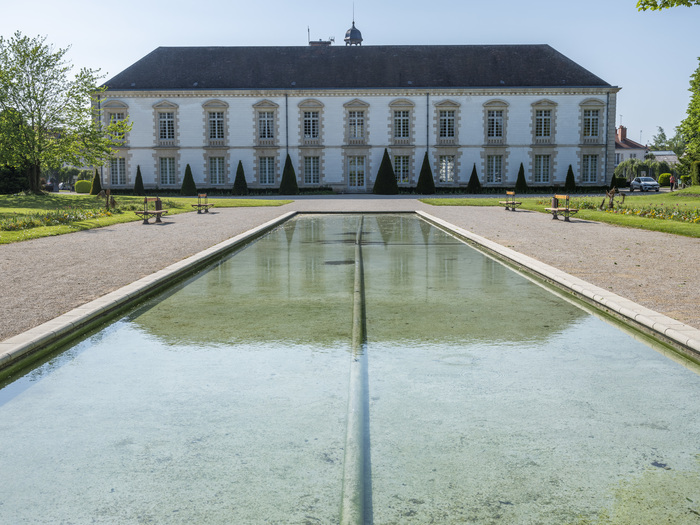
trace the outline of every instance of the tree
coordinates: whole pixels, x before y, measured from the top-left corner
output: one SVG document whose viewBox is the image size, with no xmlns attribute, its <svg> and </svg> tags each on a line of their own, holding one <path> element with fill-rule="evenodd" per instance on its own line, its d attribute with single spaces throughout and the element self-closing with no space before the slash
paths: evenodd
<svg viewBox="0 0 700 525">
<path fill-rule="evenodd" d="M 137 165 L 137 170 L 135 179 L 134 190 L 134 194 L 137 196 L 145 196 L 145 189 L 143 183 L 142 175 L 140 169 L 140 165 Z"/>
<path fill-rule="evenodd" d="M 568 168 L 567 174 L 565 182 L 564 189 L 565 193 L 569 194 L 570 193 L 575 193 L 576 189 L 576 185 L 575 178 L 573 170 L 571 163 Z"/>
<path fill-rule="evenodd" d="M 660 10 L 674 7 L 685 6 L 689 7 L 695 5 L 700 5 L 700 0 L 638 0 L 637 7 L 639 11 L 654 10 Z"/>
<path fill-rule="evenodd" d="M 42 170 L 59 167 L 65 164 L 99 166 L 111 157 L 113 148 L 117 147 L 130 126 L 126 121 L 114 122 L 102 127 L 100 111 L 91 103 L 99 98 L 106 88 L 98 87 L 99 71 L 82 68 L 70 79 L 71 64 L 64 59 L 68 49 L 54 49 L 43 37 L 29 38 L 17 31 L 10 39 L 0 38 L 0 129 L 3 139 L 0 143 L 0 164 L 25 171 L 31 192 L 41 193 L 40 180 Z"/>
<path fill-rule="evenodd" d="M 97 169 L 95 169 L 95 171 L 92 182 L 90 193 L 90 195 L 98 195 L 102 190 L 101 183 L 101 179 Z"/>
<path fill-rule="evenodd" d="M 186 196 L 197 196 L 197 190 L 192 173 L 191 167 L 188 163 L 186 166 L 180 193 Z"/>
<path fill-rule="evenodd" d="M 419 194 L 427 195 L 435 193 L 435 184 L 427 152 L 426 151 L 423 161 L 415 191 Z"/>
<path fill-rule="evenodd" d="M 664 131 L 662 127 L 658 126 L 658 134 L 652 137 L 652 143 L 650 149 L 654 151 L 663 151 L 667 149 L 668 140 Z"/>
<path fill-rule="evenodd" d="M 479 179 L 477 174 L 476 165 L 474 164 L 468 184 L 466 189 L 468 193 L 473 194 L 477 194 L 481 192 L 482 187 Z"/>
<path fill-rule="evenodd" d="M 385 148 L 383 156 L 375 181 L 373 188 L 373 193 L 383 195 L 394 195 L 398 194 L 398 186 L 393 168 L 387 149 Z"/>
<path fill-rule="evenodd" d="M 691 161 L 696 161 L 700 160 L 700 65 L 691 76 L 689 92 L 691 92 L 691 98 L 686 112 L 687 116 L 680 124 L 677 129 L 679 135 L 680 134 L 686 145 L 685 150 L 686 155 L 689 156 Z"/>
<path fill-rule="evenodd" d="M 528 193 L 528 186 L 525 178 L 523 165 L 521 162 L 519 169 L 517 178 L 515 186 L 515 191 L 520 194 L 521 193 Z"/>
<path fill-rule="evenodd" d="M 241 160 L 240 159 L 237 167 L 236 174 L 232 193 L 235 195 L 248 195 L 248 188 Z"/>
<path fill-rule="evenodd" d="M 299 193 L 299 191 L 294 168 L 289 154 L 287 154 L 280 184 L 279 193 L 282 195 L 295 195 Z"/>
</svg>

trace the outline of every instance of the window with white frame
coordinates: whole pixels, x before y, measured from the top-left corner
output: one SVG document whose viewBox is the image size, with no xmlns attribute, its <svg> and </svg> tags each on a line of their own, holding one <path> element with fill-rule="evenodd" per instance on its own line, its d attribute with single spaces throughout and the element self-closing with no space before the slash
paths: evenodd
<svg viewBox="0 0 700 525">
<path fill-rule="evenodd" d="M 598 155 L 582 155 L 582 183 L 594 183 L 597 181 L 598 161 Z"/>
<path fill-rule="evenodd" d="M 455 138 L 455 110 L 439 110 L 439 138 Z"/>
<path fill-rule="evenodd" d="M 487 136 L 490 138 L 503 138 L 503 110 L 488 110 L 487 115 Z"/>
<path fill-rule="evenodd" d="M 110 112 L 109 115 L 109 124 L 116 124 L 125 120 L 125 113 L 121 112 Z M 120 139 L 124 139 L 124 133 L 116 133 L 114 138 Z"/>
<path fill-rule="evenodd" d="M 258 111 L 258 139 L 274 139 L 274 111 Z"/>
<path fill-rule="evenodd" d="M 502 183 L 502 173 L 503 155 L 488 155 L 486 165 L 486 183 Z"/>
<path fill-rule="evenodd" d="M 348 185 L 351 187 L 365 187 L 365 156 L 350 156 L 348 159 Z"/>
<path fill-rule="evenodd" d="M 275 157 L 259 157 L 258 163 L 259 173 L 259 183 L 267 185 L 275 183 Z"/>
<path fill-rule="evenodd" d="M 159 160 L 159 164 L 160 176 L 159 180 L 161 185 L 174 185 L 176 181 L 175 158 L 169 157 L 161 157 Z"/>
<path fill-rule="evenodd" d="M 304 184 L 308 184 L 311 185 L 320 183 L 320 158 L 317 156 L 312 156 L 308 157 L 304 157 Z"/>
<path fill-rule="evenodd" d="M 209 139 L 217 140 L 218 139 L 224 139 L 224 112 L 214 111 L 209 112 Z"/>
<path fill-rule="evenodd" d="M 365 117 L 364 111 L 352 110 L 348 112 L 348 135 L 349 139 L 363 139 L 365 135 L 364 133 Z"/>
<path fill-rule="evenodd" d="M 175 116 L 174 112 L 161 112 L 158 114 L 159 122 L 159 138 L 162 140 L 171 140 L 175 139 Z"/>
<path fill-rule="evenodd" d="M 550 155 L 535 155 L 534 162 L 534 183 L 548 183 L 550 180 Z"/>
<path fill-rule="evenodd" d="M 444 183 L 450 183 L 454 182 L 455 166 L 455 155 L 440 155 L 439 158 L 439 182 Z"/>
<path fill-rule="evenodd" d="M 410 138 L 410 111 L 406 110 L 394 110 L 394 138 L 399 139 L 406 139 Z"/>
<path fill-rule="evenodd" d="M 305 111 L 303 115 L 304 139 L 315 139 L 319 137 L 319 111 Z"/>
<path fill-rule="evenodd" d="M 397 183 L 401 184 L 410 183 L 410 156 L 406 155 L 394 155 L 394 170 L 397 182 Z"/>
<path fill-rule="evenodd" d="M 548 109 L 536 109 L 535 112 L 535 137 L 540 138 L 547 138 L 551 136 L 551 121 L 552 111 Z"/>
<path fill-rule="evenodd" d="M 584 109 L 583 122 L 583 134 L 585 138 L 593 138 L 598 137 L 599 131 L 599 109 Z"/>
<path fill-rule="evenodd" d="M 226 176 L 225 157 L 209 157 L 209 168 L 210 184 L 216 185 L 225 184 L 226 180 Z"/>
<path fill-rule="evenodd" d="M 110 162 L 110 179 L 112 185 L 126 185 L 126 169 L 125 158 L 112 158 Z"/>
</svg>

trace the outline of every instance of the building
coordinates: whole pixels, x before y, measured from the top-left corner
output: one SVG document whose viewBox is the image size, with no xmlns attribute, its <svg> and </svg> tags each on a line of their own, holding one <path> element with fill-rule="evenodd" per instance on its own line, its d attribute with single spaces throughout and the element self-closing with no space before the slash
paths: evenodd
<svg viewBox="0 0 700 525">
<path fill-rule="evenodd" d="M 438 186 L 459 187 L 467 184 L 474 165 L 484 186 L 513 186 L 522 162 L 529 186 L 563 186 L 569 164 L 573 167 L 578 185 L 606 185 L 614 167 L 616 93 L 620 90 L 597 77 L 547 45 L 383 46 L 361 46 L 361 36 L 353 22 L 344 46 L 318 45 L 299 47 L 160 47 L 105 83 L 109 89 L 98 98 L 104 121 L 129 118 L 134 125 L 104 173 L 104 187 L 131 188 L 139 165 L 146 188 L 179 189 L 187 163 L 191 168 L 198 188 L 232 188 L 239 160 L 250 188 L 278 188 L 286 156 L 291 155 L 300 188 L 330 187 L 339 192 L 370 192 L 385 148 L 389 151 L 400 186 L 415 186 L 426 151 Z"/>
<path fill-rule="evenodd" d="M 615 164 L 616 166 L 622 162 L 632 159 L 636 159 L 642 161 L 645 159 L 645 155 L 649 152 L 649 148 L 634 141 L 628 138 L 627 137 L 627 128 L 621 125 L 617 128 L 615 140 Z"/>
</svg>

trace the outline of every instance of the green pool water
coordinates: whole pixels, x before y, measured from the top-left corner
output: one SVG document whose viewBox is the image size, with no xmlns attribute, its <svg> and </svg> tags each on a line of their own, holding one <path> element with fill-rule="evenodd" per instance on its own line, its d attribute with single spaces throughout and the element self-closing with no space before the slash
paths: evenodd
<svg viewBox="0 0 700 525">
<path fill-rule="evenodd" d="M 700 523 L 700 376 L 641 342 L 412 215 L 374 215 L 357 215 L 297 216 L 222 262 L 97 332 L 0 390 L 0 523 L 152 523 L 331 524 L 340 522 L 349 404 L 357 356 L 352 343 L 357 230 L 361 231 L 366 336 L 362 348 L 367 435 L 362 448 L 366 493 L 361 522 L 378 524 L 429 523 L 577 524 L 592 523 Z"/>
</svg>

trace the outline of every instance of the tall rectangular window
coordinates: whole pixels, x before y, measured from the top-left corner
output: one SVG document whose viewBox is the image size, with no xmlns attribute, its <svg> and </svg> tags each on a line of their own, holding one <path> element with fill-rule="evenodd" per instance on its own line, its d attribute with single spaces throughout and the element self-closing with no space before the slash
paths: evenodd
<svg viewBox="0 0 700 525">
<path fill-rule="evenodd" d="M 361 156 L 352 156 L 348 158 L 348 185 L 351 187 L 365 187 L 365 157 Z"/>
<path fill-rule="evenodd" d="M 410 138 L 410 112 L 407 110 L 398 110 L 394 112 L 394 138 L 401 139 L 406 139 Z"/>
<path fill-rule="evenodd" d="M 162 157 L 159 162 L 160 172 L 160 185 L 173 185 L 176 183 L 175 164 L 175 158 L 167 157 Z"/>
<path fill-rule="evenodd" d="M 549 182 L 550 178 L 550 155 L 535 155 L 534 170 L 534 183 L 545 183 Z"/>
<path fill-rule="evenodd" d="M 219 139 L 224 139 L 224 112 L 209 112 L 209 138 L 214 140 Z"/>
<path fill-rule="evenodd" d="M 226 181 L 225 164 L 225 157 L 209 157 L 209 172 L 211 184 L 219 185 L 220 184 L 224 184 Z"/>
<path fill-rule="evenodd" d="M 125 120 L 125 113 L 121 112 L 114 113 L 109 113 L 109 120 L 110 124 L 116 124 Z M 113 138 L 120 139 L 124 139 L 124 133 L 116 133 Z"/>
<path fill-rule="evenodd" d="M 304 139 L 315 139 L 319 137 L 319 112 L 315 111 L 305 111 L 303 120 L 304 132 Z"/>
<path fill-rule="evenodd" d="M 112 158 L 110 166 L 110 179 L 112 185 L 126 185 L 126 177 L 125 158 Z"/>
<path fill-rule="evenodd" d="M 487 136 L 490 138 L 503 138 L 503 110 L 488 110 L 487 117 Z"/>
<path fill-rule="evenodd" d="M 363 139 L 365 135 L 364 132 L 364 111 L 349 111 L 348 116 L 348 126 L 349 124 L 348 137 L 351 139 Z"/>
<path fill-rule="evenodd" d="M 394 158 L 394 170 L 397 182 L 398 184 L 405 183 L 410 183 L 410 156 L 396 155 Z"/>
<path fill-rule="evenodd" d="M 486 170 L 486 183 L 502 183 L 502 155 L 487 155 Z"/>
<path fill-rule="evenodd" d="M 270 111 L 262 111 L 258 113 L 258 135 L 259 139 L 274 139 L 274 112 Z"/>
<path fill-rule="evenodd" d="M 275 183 L 275 157 L 259 157 L 258 162 L 259 174 L 259 178 L 260 184 L 266 184 L 266 185 Z"/>
<path fill-rule="evenodd" d="M 599 129 L 599 110 L 590 110 L 586 109 L 588 110 L 584 110 L 583 131 L 584 137 L 593 138 L 598 137 Z"/>
<path fill-rule="evenodd" d="M 320 183 L 320 161 L 319 157 L 315 156 L 313 157 L 304 157 L 304 183 L 312 185 Z"/>
<path fill-rule="evenodd" d="M 444 183 L 449 183 L 454 182 L 455 155 L 443 155 L 439 157 L 439 182 Z"/>
<path fill-rule="evenodd" d="M 175 133 L 174 129 L 175 121 L 175 117 L 173 112 L 160 112 L 159 115 L 159 138 L 162 140 L 171 140 L 175 138 Z"/>
<path fill-rule="evenodd" d="M 439 115 L 439 134 L 440 138 L 455 138 L 455 110 L 440 110 Z"/>
<path fill-rule="evenodd" d="M 582 182 L 587 183 L 595 183 L 597 180 L 598 155 L 583 155 L 582 160 Z"/>
<path fill-rule="evenodd" d="M 551 136 L 551 110 L 536 110 L 535 121 L 535 136 L 539 138 L 547 138 Z"/>
</svg>

